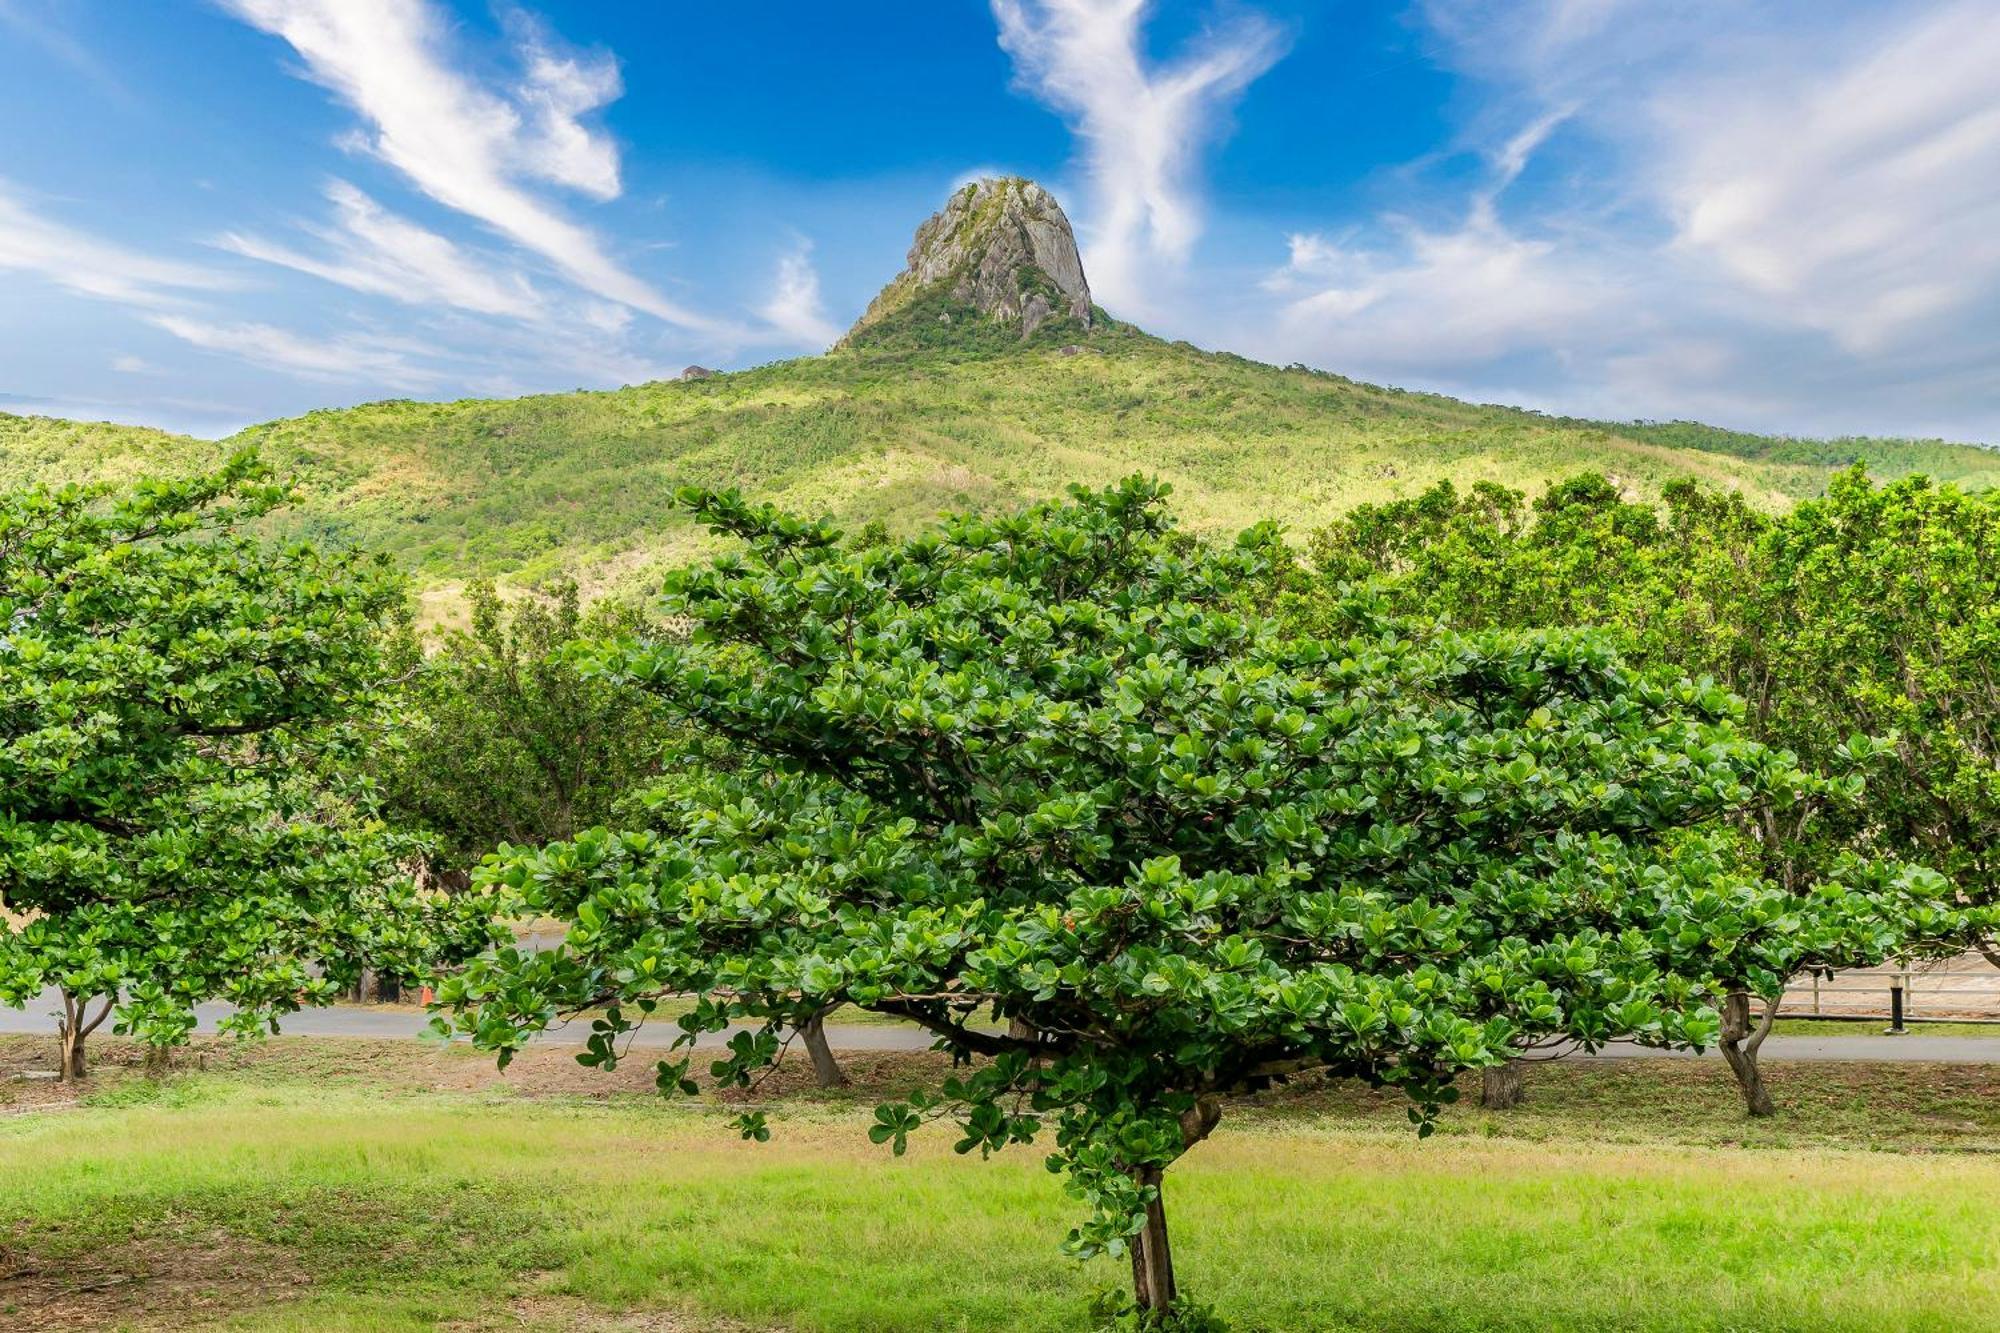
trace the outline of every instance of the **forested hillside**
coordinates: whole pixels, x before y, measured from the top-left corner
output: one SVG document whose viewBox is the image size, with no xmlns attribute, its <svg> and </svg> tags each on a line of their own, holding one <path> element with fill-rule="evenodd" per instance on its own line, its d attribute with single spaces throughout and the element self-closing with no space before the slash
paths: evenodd
<svg viewBox="0 0 2000 1333">
<path fill-rule="evenodd" d="M 1859 458 L 1884 477 L 1916 470 L 1977 487 L 2000 481 L 2000 452 L 1965 446 L 1897 441 L 1794 442 L 1683 425 L 1613 426 L 1468 404 L 1200 351 L 1118 326 L 1098 329 L 1077 353 L 1040 341 L 1007 348 L 853 349 L 710 378 L 499 401 L 383 402 L 258 425 L 217 444 L 142 429 L 0 416 L 0 472 L 7 480 L 91 478 L 183 469 L 229 449 L 253 443 L 302 486 L 306 501 L 282 520 L 292 530 L 389 551 L 449 605 L 453 585 L 475 574 L 530 581 L 573 570 L 589 589 L 635 587 L 659 561 L 689 550 L 695 534 L 668 501 L 676 485 L 738 486 L 790 508 L 904 528 L 944 508 L 996 506 L 1059 492 L 1070 480 L 1100 483 L 1139 470 L 1172 482 L 1185 519 L 1196 529 L 1224 529 L 1272 516 L 1303 532 L 1363 502 L 1416 494 L 1443 477 L 1465 484 L 1487 479 L 1529 490 L 1586 468 L 1605 472 L 1637 496 L 1684 475 L 1740 490 L 1759 507 L 1776 508 L 1821 491 L 1835 469 Z"/>
</svg>

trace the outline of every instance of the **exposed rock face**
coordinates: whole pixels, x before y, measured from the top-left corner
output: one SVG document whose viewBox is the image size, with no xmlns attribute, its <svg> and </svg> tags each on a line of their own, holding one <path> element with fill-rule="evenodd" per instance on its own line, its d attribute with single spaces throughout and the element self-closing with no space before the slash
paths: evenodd
<svg viewBox="0 0 2000 1333">
<path fill-rule="evenodd" d="M 1032 181 L 1009 177 L 982 180 L 957 190 L 943 209 L 919 226 L 903 272 L 879 293 L 843 343 L 915 306 L 924 306 L 926 321 L 951 324 L 953 311 L 942 308 L 933 318 L 928 309 L 941 295 L 952 305 L 966 307 L 1001 325 L 1018 327 L 1023 339 L 1053 319 L 1063 319 L 1087 331 L 1092 323 L 1091 297 L 1070 223 L 1053 196 Z"/>
<path fill-rule="evenodd" d="M 682 381 L 698 380 L 713 377 L 716 372 L 708 368 L 696 364 L 685 367 L 677 378 Z"/>
</svg>

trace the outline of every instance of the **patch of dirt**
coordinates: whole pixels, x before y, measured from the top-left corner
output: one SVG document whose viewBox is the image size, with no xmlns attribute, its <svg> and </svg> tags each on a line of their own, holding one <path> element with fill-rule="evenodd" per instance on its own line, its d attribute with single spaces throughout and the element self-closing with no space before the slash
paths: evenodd
<svg viewBox="0 0 2000 1333">
<path fill-rule="evenodd" d="M 92 1084 L 68 1085 L 58 1082 L 59 1060 L 54 1035 L 48 1037 L 0 1036 L 0 1116 L 68 1106 L 92 1090 Z M 144 1055 L 137 1044 L 128 1042 L 93 1042 L 89 1049 L 96 1085 L 112 1084 L 137 1071 Z"/>
<path fill-rule="evenodd" d="M 113 1328 L 170 1329 L 210 1320 L 244 1308 L 266 1308 L 292 1298 L 312 1280 L 282 1249 L 217 1231 L 96 1248 L 85 1254 L 58 1259 L 24 1250 L 17 1235 L 0 1244 L 0 1330 L 35 1330 L 39 1333 L 76 1333 Z"/>
</svg>

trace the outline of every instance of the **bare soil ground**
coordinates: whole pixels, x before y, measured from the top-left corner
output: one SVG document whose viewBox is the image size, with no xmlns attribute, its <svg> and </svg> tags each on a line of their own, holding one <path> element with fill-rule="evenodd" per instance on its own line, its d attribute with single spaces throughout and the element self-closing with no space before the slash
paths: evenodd
<svg viewBox="0 0 2000 1333">
<path fill-rule="evenodd" d="M 284 1249 L 217 1229 L 185 1233 L 172 1240 L 153 1237 L 63 1255 L 61 1261 L 45 1257 L 53 1239 L 43 1234 L 29 1239 L 18 1225 L 8 1243 L 0 1246 L 0 1329 L 38 1330 L 42 1333 L 77 1333 L 118 1328 L 157 1329 L 189 1327 L 249 1306 L 268 1307 L 286 1299 L 287 1293 L 310 1285 L 311 1278 Z"/>
</svg>

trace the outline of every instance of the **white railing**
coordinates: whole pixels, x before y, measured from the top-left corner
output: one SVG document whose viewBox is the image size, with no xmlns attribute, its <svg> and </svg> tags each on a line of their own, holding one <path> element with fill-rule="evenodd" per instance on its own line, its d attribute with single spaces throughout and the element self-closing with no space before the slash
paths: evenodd
<svg viewBox="0 0 2000 1333">
<path fill-rule="evenodd" d="M 1784 1017 L 1888 1018 L 1891 1014 L 1893 988 L 1900 982 L 1904 993 L 1904 1019 L 2000 1020 L 2000 969 L 1976 952 L 1945 959 L 1840 971 L 1827 978 L 1800 978 L 1786 992 L 1781 1012 Z"/>
</svg>

